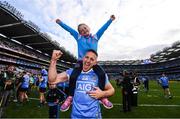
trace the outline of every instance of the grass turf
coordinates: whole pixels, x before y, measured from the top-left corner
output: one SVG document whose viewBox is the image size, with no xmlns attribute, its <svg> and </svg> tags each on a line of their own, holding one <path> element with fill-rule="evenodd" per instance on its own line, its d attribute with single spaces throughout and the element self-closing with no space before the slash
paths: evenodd
<svg viewBox="0 0 180 119">
<path fill-rule="evenodd" d="M 113 101 L 114 107 L 109 110 L 105 109 L 102 105 L 102 117 L 105 118 L 180 118 L 180 92 L 179 94 L 180 82 L 179 82 L 174 81 L 170 82 L 170 90 L 173 96 L 173 98 L 172 99 L 168 99 L 164 98 L 162 88 L 154 81 L 150 81 L 150 89 L 148 93 L 144 92 L 142 84 L 141 83 L 140 89 L 138 93 L 138 105 L 137 107 L 133 107 L 131 112 L 126 112 L 125 114 L 122 110 L 122 101 L 121 88 L 115 85 L 115 81 L 111 81 L 116 91 L 114 96 L 110 97 L 109 99 L 112 103 Z M 17 106 L 17 104 L 12 102 L 8 107 L 6 111 L 6 114 L 8 118 L 48 118 L 48 106 L 46 106 L 39 108 L 38 105 L 39 101 L 33 99 L 29 101 L 31 102 L 24 103 L 23 106 Z M 71 109 L 66 112 L 60 112 L 60 118 L 69 118 L 70 116 Z M 36 90 L 29 96 L 34 98 L 38 98 L 38 94 Z"/>
</svg>

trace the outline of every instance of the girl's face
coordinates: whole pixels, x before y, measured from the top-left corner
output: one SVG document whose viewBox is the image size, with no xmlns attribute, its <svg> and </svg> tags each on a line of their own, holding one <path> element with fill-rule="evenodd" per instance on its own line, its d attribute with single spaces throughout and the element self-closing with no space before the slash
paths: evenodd
<svg viewBox="0 0 180 119">
<path fill-rule="evenodd" d="M 78 26 L 78 30 L 80 35 L 85 36 L 89 36 L 90 32 L 90 28 L 85 24 L 82 24 Z"/>
</svg>

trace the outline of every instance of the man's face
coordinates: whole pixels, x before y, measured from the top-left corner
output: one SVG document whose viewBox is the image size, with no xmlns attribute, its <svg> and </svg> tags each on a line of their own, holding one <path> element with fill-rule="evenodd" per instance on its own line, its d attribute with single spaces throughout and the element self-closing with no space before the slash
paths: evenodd
<svg viewBox="0 0 180 119">
<path fill-rule="evenodd" d="M 85 72 L 89 70 L 96 64 L 97 64 L 97 56 L 92 52 L 87 52 L 83 59 L 83 71 L 85 71 Z"/>
</svg>

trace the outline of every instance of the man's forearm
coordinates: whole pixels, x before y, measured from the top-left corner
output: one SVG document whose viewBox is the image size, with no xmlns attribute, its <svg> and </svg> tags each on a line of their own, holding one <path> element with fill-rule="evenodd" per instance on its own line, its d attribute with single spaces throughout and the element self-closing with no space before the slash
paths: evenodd
<svg viewBox="0 0 180 119">
<path fill-rule="evenodd" d="M 103 93 L 103 97 L 108 97 L 112 96 L 115 92 L 115 90 L 111 84 L 110 83 L 106 85 L 104 90 Z"/>
<path fill-rule="evenodd" d="M 108 97 L 112 96 L 115 92 L 114 88 L 110 88 L 112 89 L 104 90 L 103 93 L 103 97 Z"/>
<path fill-rule="evenodd" d="M 48 81 L 51 85 L 52 84 L 56 81 L 57 74 L 56 63 L 57 65 L 57 60 L 52 60 L 51 59 L 49 68 L 48 73 Z"/>
</svg>

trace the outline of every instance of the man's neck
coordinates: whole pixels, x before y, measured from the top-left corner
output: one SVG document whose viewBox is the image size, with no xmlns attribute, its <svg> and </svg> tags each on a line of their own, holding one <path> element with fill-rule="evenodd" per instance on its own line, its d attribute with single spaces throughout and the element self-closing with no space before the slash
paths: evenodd
<svg viewBox="0 0 180 119">
<path fill-rule="evenodd" d="M 93 70 L 92 69 L 91 67 L 89 70 L 82 70 L 82 73 L 87 73 Z"/>
</svg>

